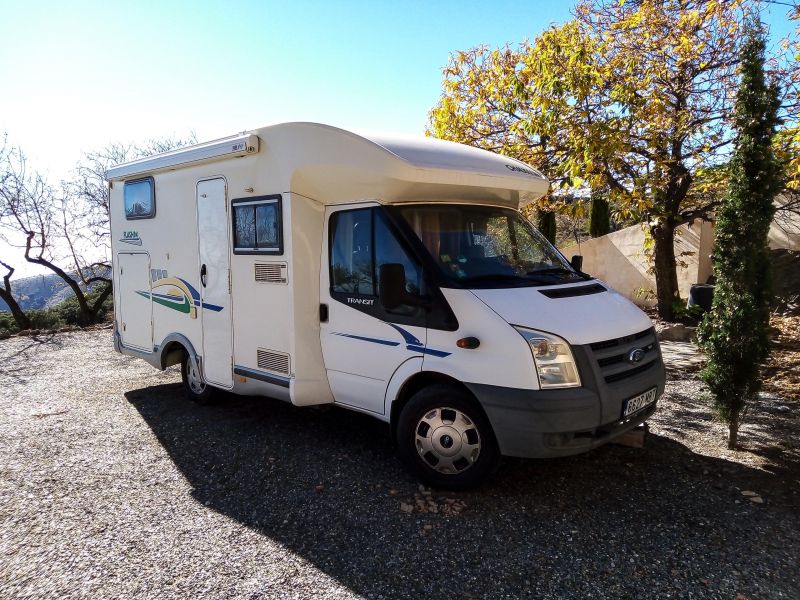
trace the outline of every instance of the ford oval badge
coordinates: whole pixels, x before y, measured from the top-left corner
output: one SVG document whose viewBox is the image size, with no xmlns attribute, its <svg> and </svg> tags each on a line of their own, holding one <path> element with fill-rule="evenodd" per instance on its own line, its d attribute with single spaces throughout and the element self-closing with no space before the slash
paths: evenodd
<svg viewBox="0 0 800 600">
<path fill-rule="evenodd" d="M 631 350 L 628 356 L 628 362 L 632 364 L 639 363 L 644 358 L 645 352 L 642 348 L 637 348 L 632 350 Z"/>
</svg>

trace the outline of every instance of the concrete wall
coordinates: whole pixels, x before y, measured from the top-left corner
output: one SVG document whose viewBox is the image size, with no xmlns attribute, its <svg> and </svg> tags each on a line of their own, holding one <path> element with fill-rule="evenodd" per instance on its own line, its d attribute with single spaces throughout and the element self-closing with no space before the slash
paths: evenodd
<svg viewBox="0 0 800 600">
<path fill-rule="evenodd" d="M 797 212 L 779 211 L 776 216 L 771 226 L 768 236 L 770 247 L 774 249 L 782 248 L 796 251 L 800 251 L 800 216 Z M 789 198 L 779 197 L 776 201 L 776 205 L 781 206 L 789 202 Z"/>
<path fill-rule="evenodd" d="M 655 306 L 655 281 L 643 250 L 644 236 L 641 226 L 635 225 L 580 244 L 560 248 L 568 259 L 575 254 L 582 254 L 584 271 L 600 279 L 638 304 L 646 306 Z M 713 226 L 708 222 L 697 220 L 692 223 L 680 227 L 676 230 L 675 253 L 678 264 L 678 283 L 681 296 L 686 299 L 691 284 L 705 283 L 712 272 L 710 256 L 713 243 Z"/>
<path fill-rule="evenodd" d="M 583 270 L 603 281 L 638 304 L 645 306 L 655 306 L 655 281 L 643 251 L 644 235 L 641 226 L 635 225 L 583 243 L 579 247 L 575 244 L 559 248 L 568 259 L 575 254 L 583 254 Z M 712 222 L 698 220 L 677 228 L 675 240 L 675 254 L 678 265 L 678 281 L 681 298 L 687 298 L 691 285 L 706 282 L 712 273 L 711 255 L 714 238 Z M 769 244 L 772 249 L 783 248 L 800 251 L 800 216 L 796 213 L 779 213 L 772 225 L 769 234 Z M 783 197 L 776 199 L 776 204 L 783 204 L 788 201 Z"/>
</svg>

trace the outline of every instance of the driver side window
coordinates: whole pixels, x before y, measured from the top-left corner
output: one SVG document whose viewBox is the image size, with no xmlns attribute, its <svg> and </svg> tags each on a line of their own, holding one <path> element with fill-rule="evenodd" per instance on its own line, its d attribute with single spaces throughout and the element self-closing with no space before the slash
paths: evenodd
<svg viewBox="0 0 800 600">
<path fill-rule="evenodd" d="M 333 214 L 330 220 L 330 262 L 329 267 L 331 292 L 377 296 L 379 284 L 380 267 L 385 264 L 400 264 L 404 266 L 406 280 L 405 285 L 406 291 L 411 294 L 420 295 L 424 294 L 422 268 L 415 258 L 408 253 L 397 238 L 379 209 L 370 208 L 340 211 Z M 396 312 L 408 313 L 416 311 L 416 307 L 399 308 Z"/>
</svg>

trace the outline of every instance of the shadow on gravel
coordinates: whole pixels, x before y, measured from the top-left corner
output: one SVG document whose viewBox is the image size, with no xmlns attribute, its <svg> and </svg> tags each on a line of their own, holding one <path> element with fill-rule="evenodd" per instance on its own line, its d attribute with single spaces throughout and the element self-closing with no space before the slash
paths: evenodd
<svg viewBox="0 0 800 600">
<path fill-rule="evenodd" d="M 390 444 L 387 426 L 369 417 L 342 410 L 299 409 L 273 400 L 228 396 L 221 405 L 199 408 L 184 399 L 179 384 L 139 389 L 126 394 L 192 486 L 195 500 L 277 541 L 358 594 L 367 596 L 457 598 L 514 595 L 663 597 L 667 595 L 733 597 L 740 592 L 753 597 L 791 596 L 797 591 L 798 519 L 796 488 L 786 473 L 767 473 L 722 460 L 700 457 L 669 438 L 651 435 L 644 450 L 607 446 L 582 456 L 547 461 L 507 460 L 492 483 L 469 493 L 432 492 L 428 497 L 399 463 Z M 765 506 L 755 506 L 741 495 L 740 489 L 771 490 Z M 444 514 L 454 502 L 466 505 L 460 513 Z"/>
</svg>

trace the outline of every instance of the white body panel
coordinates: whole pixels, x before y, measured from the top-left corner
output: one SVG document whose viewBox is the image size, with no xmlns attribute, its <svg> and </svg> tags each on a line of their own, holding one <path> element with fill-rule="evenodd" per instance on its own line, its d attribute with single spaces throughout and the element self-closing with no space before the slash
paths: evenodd
<svg viewBox="0 0 800 600">
<path fill-rule="evenodd" d="M 602 297 L 600 302 L 596 296 L 581 296 L 550 299 L 540 293 L 541 288 L 535 288 L 474 290 L 474 294 L 508 323 L 541 330 L 557 334 L 572 344 L 586 344 L 598 341 L 637 333 L 652 326 L 649 318 L 625 297 L 610 288 Z"/>
</svg>

